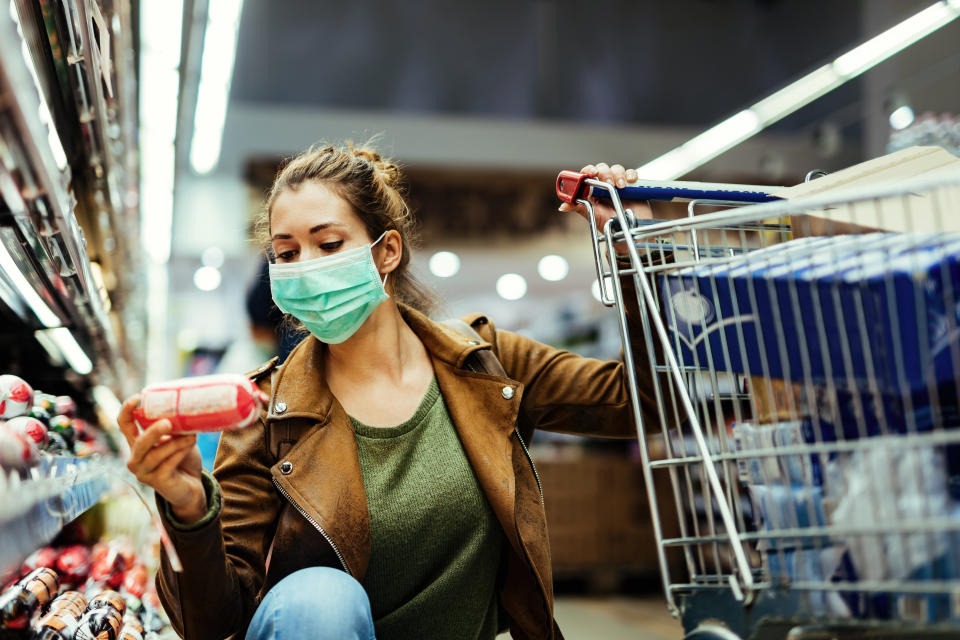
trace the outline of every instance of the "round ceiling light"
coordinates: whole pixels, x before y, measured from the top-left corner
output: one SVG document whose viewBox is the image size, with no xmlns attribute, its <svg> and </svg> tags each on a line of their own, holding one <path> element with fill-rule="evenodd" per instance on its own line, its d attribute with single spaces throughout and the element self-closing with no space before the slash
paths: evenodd
<svg viewBox="0 0 960 640">
<path fill-rule="evenodd" d="M 540 259 L 538 266 L 538 272 L 541 277 L 548 281 L 561 281 L 569 274 L 569 265 L 566 259 L 558 255 L 547 255 Z"/>
<path fill-rule="evenodd" d="M 428 266 L 431 273 L 437 277 L 446 278 L 451 277 L 459 272 L 461 262 L 458 255 L 449 251 L 440 251 L 433 254 L 428 261 Z"/>
<path fill-rule="evenodd" d="M 497 280 L 496 287 L 497 293 L 503 298 L 509 300 L 517 300 L 521 298 L 526 294 L 527 288 L 527 283 L 523 276 L 513 273 L 509 273 L 502 276 Z"/>
<path fill-rule="evenodd" d="M 202 291 L 212 291 L 218 288 L 222 281 L 221 272 L 216 268 L 209 266 L 205 266 L 197 269 L 194 274 L 193 280 L 196 287 Z"/>
</svg>

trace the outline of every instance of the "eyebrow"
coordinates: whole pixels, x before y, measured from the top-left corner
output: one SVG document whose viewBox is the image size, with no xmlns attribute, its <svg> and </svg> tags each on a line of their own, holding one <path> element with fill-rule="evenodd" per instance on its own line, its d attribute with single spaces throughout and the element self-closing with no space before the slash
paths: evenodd
<svg viewBox="0 0 960 640">
<path fill-rule="evenodd" d="M 333 227 L 344 227 L 343 223 L 333 222 L 328 222 L 316 225 L 309 230 L 309 234 L 312 235 L 320 231 Z M 274 234 L 271 240 L 277 240 L 292 239 L 292 234 Z"/>
</svg>

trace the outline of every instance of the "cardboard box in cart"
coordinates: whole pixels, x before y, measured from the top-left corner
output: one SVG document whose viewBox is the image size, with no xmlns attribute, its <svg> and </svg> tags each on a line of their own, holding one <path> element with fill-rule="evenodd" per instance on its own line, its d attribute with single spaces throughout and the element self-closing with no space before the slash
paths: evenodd
<svg viewBox="0 0 960 640">
<path fill-rule="evenodd" d="M 960 281 L 960 234 L 876 234 L 799 239 L 718 263 L 690 267 L 660 276 L 667 324 L 682 363 L 797 382 L 845 385 L 852 380 L 863 389 L 874 388 L 895 393 L 926 389 L 931 383 L 956 378 L 959 353 L 957 348 Z"/>
<path fill-rule="evenodd" d="M 879 158 L 776 194 L 789 198 L 837 192 L 836 205 L 791 218 L 794 235 L 811 235 L 732 258 L 661 275 L 660 283 L 673 345 L 684 365 L 737 372 L 795 383 L 825 384 L 852 380 L 866 389 L 875 379 L 883 391 L 902 392 L 924 388 L 930 382 L 952 378 L 960 356 L 956 344 L 957 309 L 947 309 L 960 299 L 957 283 L 957 246 L 949 247 L 944 229 L 960 230 L 960 198 L 960 159 L 936 147 L 916 147 Z M 925 191 L 905 189 L 890 197 L 872 198 L 873 190 L 916 176 L 923 178 L 947 176 L 950 186 Z M 846 204 L 851 187 L 871 194 L 863 203 Z M 866 233 L 873 227 L 885 227 L 906 233 Z"/>
</svg>

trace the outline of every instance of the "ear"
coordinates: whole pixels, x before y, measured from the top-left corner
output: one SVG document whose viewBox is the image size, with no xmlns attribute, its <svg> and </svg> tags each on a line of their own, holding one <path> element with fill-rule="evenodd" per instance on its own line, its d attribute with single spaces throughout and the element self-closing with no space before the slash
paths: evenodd
<svg viewBox="0 0 960 640">
<path fill-rule="evenodd" d="M 395 270 L 399 264 L 402 256 L 402 238 L 398 231 L 394 230 L 388 230 L 378 245 L 380 257 L 378 269 L 381 274 L 389 273 Z"/>
</svg>

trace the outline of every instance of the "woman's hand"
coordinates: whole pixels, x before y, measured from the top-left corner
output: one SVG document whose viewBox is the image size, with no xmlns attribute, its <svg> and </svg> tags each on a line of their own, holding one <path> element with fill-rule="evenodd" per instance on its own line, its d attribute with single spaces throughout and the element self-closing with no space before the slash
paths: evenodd
<svg viewBox="0 0 960 640">
<path fill-rule="evenodd" d="M 625 169 L 620 163 L 609 167 L 605 162 L 594 165 L 587 165 L 581 169 L 581 173 L 586 175 L 614 185 L 619 188 L 627 186 L 638 179 L 635 169 Z M 616 213 L 609 199 L 602 200 L 590 197 L 590 201 L 593 205 L 597 229 L 601 235 L 607 221 L 615 217 Z M 652 211 L 646 201 L 622 201 L 623 209 L 630 209 L 637 219 L 652 219 Z M 559 210 L 564 212 L 575 211 L 589 221 L 586 208 L 582 205 L 576 206 L 566 203 L 562 203 Z M 626 247 L 621 243 L 617 245 L 617 253 L 626 253 Z"/>
<path fill-rule="evenodd" d="M 118 417 L 118 424 L 131 449 L 127 466 L 140 482 L 151 487 L 169 503 L 174 514 L 181 523 L 190 524 L 201 519 L 207 512 L 207 500 L 201 477 L 201 456 L 196 444 L 196 435 L 171 435 L 172 426 L 168 420 L 159 420 L 143 431 L 133 419 L 133 412 L 139 401 L 139 396 L 134 396 L 125 400 Z"/>
</svg>

